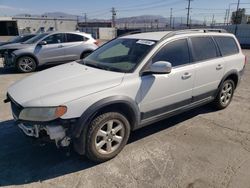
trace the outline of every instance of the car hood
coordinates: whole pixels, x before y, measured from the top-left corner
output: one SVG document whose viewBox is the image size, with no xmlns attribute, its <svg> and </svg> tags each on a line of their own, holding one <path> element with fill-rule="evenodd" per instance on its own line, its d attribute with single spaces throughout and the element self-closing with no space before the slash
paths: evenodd
<svg viewBox="0 0 250 188">
<path fill-rule="evenodd" d="M 29 44 L 17 43 L 10 43 L 12 44 L 7 44 L 0 46 L 0 50 L 5 49 L 5 50 L 8 49 L 20 49 L 27 48 L 33 46 L 33 44 Z"/>
<path fill-rule="evenodd" d="M 7 44 L 11 44 L 8 42 L 0 42 L 0 46 L 6 45 Z"/>
<path fill-rule="evenodd" d="M 52 68 L 46 70 L 32 75 L 25 78 L 15 83 L 9 87 L 8 92 L 11 98 L 24 107 L 37 106 L 55 106 L 64 104 L 70 101 L 75 100 L 88 95 L 108 89 L 114 87 L 118 85 L 123 81 L 124 73 L 112 72 L 90 67 L 80 64 L 76 62 L 72 62 Z"/>
</svg>

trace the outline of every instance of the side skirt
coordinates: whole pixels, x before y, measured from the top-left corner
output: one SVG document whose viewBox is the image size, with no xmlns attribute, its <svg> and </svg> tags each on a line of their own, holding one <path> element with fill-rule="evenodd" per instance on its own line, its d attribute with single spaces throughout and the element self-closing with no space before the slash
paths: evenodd
<svg viewBox="0 0 250 188">
<path fill-rule="evenodd" d="M 192 103 L 175 109 L 150 117 L 142 120 L 141 122 L 134 130 L 141 128 L 148 125 L 159 121 L 170 117 L 181 113 L 189 110 L 203 105 L 211 102 L 215 99 L 213 98 L 215 97 L 212 96 L 208 97 L 198 101 Z"/>
</svg>

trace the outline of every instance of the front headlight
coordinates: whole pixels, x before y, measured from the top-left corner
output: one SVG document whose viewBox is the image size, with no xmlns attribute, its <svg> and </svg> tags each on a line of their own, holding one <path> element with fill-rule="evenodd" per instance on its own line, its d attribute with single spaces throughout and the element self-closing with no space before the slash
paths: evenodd
<svg viewBox="0 0 250 188">
<path fill-rule="evenodd" d="M 54 120 L 60 117 L 66 113 L 67 111 L 67 107 L 65 106 L 60 106 L 56 107 L 34 107 L 24 108 L 21 112 L 19 116 L 19 119 L 23 120 L 32 121 L 41 121 L 41 122 L 45 121 L 49 121 Z"/>
</svg>

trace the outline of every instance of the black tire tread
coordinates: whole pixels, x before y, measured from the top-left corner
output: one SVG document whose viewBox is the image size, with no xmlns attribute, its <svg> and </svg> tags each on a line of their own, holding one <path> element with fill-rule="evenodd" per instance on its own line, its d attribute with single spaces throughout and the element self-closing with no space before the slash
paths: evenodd
<svg viewBox="0 0 250 188">
<path fill-rule="evenodd" d="M 214 102 L 213 100 L 213 105 L 217 110 L 221 110 L 224 109 L 230 104 L 233 97 L 235 88 L 235 84 L 233 80 L 231 79 L 226 79 L 223 83 L 219 89 L 217 96 L 216 95 Z M 229 102 L 226 106 L 221 105 L 220 100 L 220 94 L 221 90 L 223 87 L 223 85 L 227 82 L 231 82 L 233 86 L 233 89 L 232 96 Z"/>
<path fill-rule="evenodd" d="M 97 126 L 104 120 L 111 117 L 115 117 L 119 116 L 123 118 L 123 121 L 127 121 L 125 122 L 128 126 L 129 124 L 129 123 L 127 119 L 123 114 L 116 112 L 106 112 L 108 113 L 104 113 L 96 117 L 91 123 L 87 132 L 86 150 L 86 154 L 87 158 L 93 161 L 98 162 L 104 162 L 111 159 L 117 155 L 123 148 L 126 144 L 129 137 L 130 129 L 130 127 L 128 127 L 127 133 L 125 130 L 125 136 L 124 140 L 119 149 L 118 149 L 110 156 L 105 157 L 101 157 L 97 155 L 94 154 L 91 148 L 91 141 L 93 133 L 95 130 L 96 126 Z"/>
</svg>

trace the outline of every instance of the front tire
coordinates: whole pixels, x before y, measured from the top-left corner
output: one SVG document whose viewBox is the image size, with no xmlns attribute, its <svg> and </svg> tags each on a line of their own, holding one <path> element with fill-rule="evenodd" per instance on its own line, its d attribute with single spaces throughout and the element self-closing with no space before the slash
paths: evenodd
<svg viewBox="0 0 250 188">
<path fill-rule="evenodd" d="M 220 110 L 226 108 L 230 103 L 233 97 L 234 92 L 235 88 L 235 84 L 233 80 L 229 79 L 227 80 L 225 80 L 220 88 L 218 93 L 214 101 L 214 106 L 218 109 Z"/>
<path fill-rule="evenodd" d="M 88 52 L 83 52 L 81 55 L 80 59 L 83 59 L 90 55 L 92 52 L 93 51 L 86 51 Z"/>
<path fill-rule="evenodd" d="M 18 70 L 19 71 L 23 73 L 27 73 L 35 71 L 37 66 L 35 59 L 29 56 L 24 56 L 17 59 L 16 67 Z"/>
<path fill-rule="evenodd" d="M 120 113 L 116 112 L 107 112 L 96 117 L 91 123 L 89 129 L 87 133 L 86 152 L 86 156 L 91 160 L 97 162 L 103 162 L 111 159 L 117 155 L 123 148 L 126 144 L 128 140 L 130 133 L 130 125 L 126 117 Z M 80 138 L 83 139 L 85 138 Z"/>
</svg>

